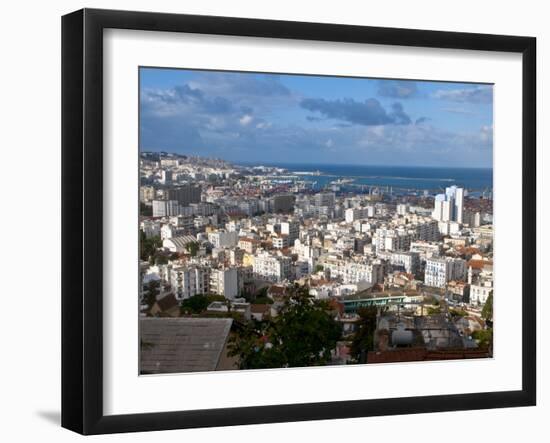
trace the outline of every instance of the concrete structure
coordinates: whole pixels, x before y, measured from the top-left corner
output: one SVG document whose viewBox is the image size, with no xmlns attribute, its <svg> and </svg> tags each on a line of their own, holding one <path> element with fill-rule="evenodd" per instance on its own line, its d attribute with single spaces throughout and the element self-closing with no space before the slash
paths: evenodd
<svg viewBox="0 0 550 443">
<path fill-rule="evenodd" d="M 192 203 L 201 203 L 201 190 L 200 186 L 188 184 L 189 185 L 178 186 L 165 190 L 165 195 L 167 200 L 175 200 L 182 206 L 188 206 Z"/>
<path fill-rule="evenodd" d="M 160 236 L 161 232 L 161 227 L 159 222 L 154 220 L 143 220 L 140 224 L 140 228 L 144 233 L 147 239 L 148 238 L 154 237 L 156 236 Z"/>
<path fill-rule="evenodd" d="M 291 276 L 291 258 L 286 256 L 269 254 L 266 250 L 258 254 L 254 257 L 253 270 L 255 276 L 265 280 L 278 283 L 290 278 Z"/>
<path fill-rule="evenodd" d="M 153 200 L 152 205 L 153 217 L 175 216 L 179 215 L 179 203 L 175 200 Z"/>
<path fill-rule="evenodd" d="M 187 235 L 183 236 L 168 238 L 163 240 L 163 247 L 174 253 L 183 253 L 187 252 L 187 244 L 194 242 L 196 242 L 196 238 L 192 236 Z"/>
<path fill-rule="evenodd" d="M 440 194 L 436 195 L 434 205 L 434 210 L 432 214 L 433 218 L 439 221 L 455 221 L 459 223 L 463 222 L 464 191 L 464 189 L 456 186 L 446 187 L 445 194 Z"/>
<path fill-rule="evenodd" d="M 452 280 L 464 280 L 466 273 L 466 261 L 461 259 L 446 257 L 444 258 L 431 258 L 426 260 L 425 275 L 424 281 L 427 286 L 437 287 L 441 288 L 445 287 L 446 283 Z"/>
<path fill-rule="evenodd" d="M 238 232 L 229 232 L 225 230 L 218 230 L 220 231 L 213 232 L 208 234 L 208 241 L 216 248 L 221 248 L 232 247 L 237 246 L 238 238 Z"/>
<path fill-rule="evenodd" d="M 321 261 L 325 271 L 329 271 L 331 279 L 341 279 L 344 284 L 351 284 L 363 282 L 366 282 L 374 284 L 383 282 L 384 278 L 384 267 L 380 262 L 366 261 L 357 262 L 355 261 L 340 259 L 333 259 L 329 258 Z"/>
<path fill-rule="evenodd" d="M 286 235 L 288 239 L 288 245 L 293 246 L 295 240 L 299 238 L 300 230 L 300 225 L 298 221 L 291 220 L 287 221 L 280 222 L 280 229 L 282 235 Z"/>
<path fill-rule="evenodd" d="M 191 265 L 193 266 L 182 266 L 173 268 L 170 273 L 170 283 L 176 299 L 183 300 L 198 294 L 206 294 L 210 289 L 209 269 L 204 267 L 197 266 Z"/>
<path fill-rule="evenodd" d="M 408 273 L 415 274 L 418 272 L 420 265 L 420 258 L 419 253 L 415 252 L 407 251 L 409 252 L 396 252 L 392 253 L 390 257 L 390 261 L 391 265 L 398 269 L 401 269 Z"/>
<path fill-rule="evenodd" d="M 239 295 L 238 268 L 226 268 L 224 269 L 210 269 L 210 292 L 221 295 L 228 299 L 234 299 Z"/>
</svg>

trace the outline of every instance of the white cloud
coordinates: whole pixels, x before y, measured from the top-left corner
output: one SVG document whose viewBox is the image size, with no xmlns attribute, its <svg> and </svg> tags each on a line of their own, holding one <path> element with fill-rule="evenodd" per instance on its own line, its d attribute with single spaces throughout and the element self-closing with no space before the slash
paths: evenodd
<svg viewBox="0 0 550 443">
<path fill-rule="evenodd" d="M 247 114 L 246 114 L 240 118 L 239 121 L 241 125 L 246 126 L 250 124 L 252 122 L 253 118 L 251 115 Z"/>
</svg>

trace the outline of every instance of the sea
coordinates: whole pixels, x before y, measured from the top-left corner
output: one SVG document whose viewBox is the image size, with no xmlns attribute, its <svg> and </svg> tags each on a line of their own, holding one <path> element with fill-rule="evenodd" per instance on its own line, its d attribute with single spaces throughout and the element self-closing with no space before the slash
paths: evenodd
<svg viewBox="0 0 550 443">
<path fill-rule="evenodd" d="M 336 184 L 373 187 L 390 188 L 394 191 L 426 191 L 432 194 L 442 192 L 447 187 L 454 185 L 467 189 L 470 195 L 492 192 L 493 186 L 493 168 L 463 168 L 441 167 L 395 166 L 353 165 L 301 164 L 269 163 L 263 165 L 288 169 L 289 174 L 297 174 L 300 180 L 314 182 L 314 188 L 324 188 Z"/>
</svg>

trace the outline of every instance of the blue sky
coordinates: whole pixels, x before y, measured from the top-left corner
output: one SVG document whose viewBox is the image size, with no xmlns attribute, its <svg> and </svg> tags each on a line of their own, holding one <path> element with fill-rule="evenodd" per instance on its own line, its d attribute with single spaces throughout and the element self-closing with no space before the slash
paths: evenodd
<svg viewBox="0 0 550 443">
<path fill-rule="evenodd" d="M 493 143 L 493 89 L 491 85 L 466 83 L 248 73 L 152 68 L 140 68 L 140 149 L 144 151 L 164 151 L 221 158 L 236 162 L 275 163 L 313 163 L 469 167 L 491 167 Z"/>
</svg>

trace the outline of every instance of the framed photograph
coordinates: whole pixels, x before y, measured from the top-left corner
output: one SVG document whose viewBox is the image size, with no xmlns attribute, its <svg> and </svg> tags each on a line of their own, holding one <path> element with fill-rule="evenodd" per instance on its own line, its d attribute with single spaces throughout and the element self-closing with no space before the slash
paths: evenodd
<svg viewBox="0 0 550 443">
<path fill-rule="evenodd" d="M 83 434 L 93 434 L 524 406 L 536 405 L 535 269 L 536 257 L 536 43 L 535 38 L 236 18 L 84 9 L 62 17 L 62 270 L 62 426 Z"/>
</svg>

